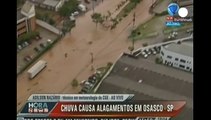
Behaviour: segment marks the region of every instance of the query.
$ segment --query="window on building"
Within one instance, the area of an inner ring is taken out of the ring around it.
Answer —
[[[164,56],[163,50],[162,52],[161,50],[161,55]]]
[[[180,62],[186,63],[186,60],[180,59]]]
[[[172,57],[173,56],[169,56],[168,54],[167,58],[171,59]]]
[[[191,67],[186,67],[187,70],[191,69],[189,68]]]
[[[175,61],[178,61],[178,58],[175,58]]]
[[[179,65],[180,68],[185,68],[185,66],[183,65]]]

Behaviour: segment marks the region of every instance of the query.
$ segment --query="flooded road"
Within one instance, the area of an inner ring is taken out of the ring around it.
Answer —
[[[105,66],[109,62],[115,62],[118,58],[122,52],[129,52],[128,47],[132,43],[127,39],[132,29],[132,23],[133,13],[136,12],[136,21],[135,25],[143,23],[151,18],[153,16],[148,13],[151,2],[150,0],[143,0],[130,14],[119,23],[115,29],[111,30],[107,30],[103,29],[99,24],[96,29],[96,24],[92,22],[91,16],[92,11],[87,12],[84,16],[79,17],[76,22],[76,27],[72,30],[71,34],[68,34],[51,49],[40,58],[48,62],[47,67],[38,75],[32,80],[28,80],[27,70],[18,76],[17,81],[17,111],[22,107],[29,96],[34,93],[78,93],[80,87],[76,88],[72,88],[71,81],[75,78],[80,81],[88,78],[88,76],[92,74],[91,67],[91,57],[90,53],[93,53],[94,61],[94,68]],[[113,12],[122,0],[105,0],[103,3],[98,5],[95,9],[95,11],[104,14],[106,14],[108,10]],[[136,48],[140,47],[142,43],[140,41],[135,44]]]

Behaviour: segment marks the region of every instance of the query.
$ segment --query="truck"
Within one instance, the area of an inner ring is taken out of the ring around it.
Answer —
[[[28,70],[27,72],[29,76],[29,79],[32,79],[40,72],[47,66],[47,62],[43,60],[41,60],[39,61]]]

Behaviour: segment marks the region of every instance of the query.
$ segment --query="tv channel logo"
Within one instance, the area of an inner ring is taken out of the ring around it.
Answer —
[[[170,16],[174,16],[178,14],[179,9],[179,5],[175,3],[170,3],[168,6],[168,12]]]
[[[187,9],[183,7],[184,8],[180,8],[178,4],[174,3],[170,3],[168,6],[167,10],[170,16],[167,16],[166,19],[166,26],[171,27],[177,27],[181,26],[181,23],[178,21],[174,21],[174,17],[177,16],[184,18],[185,17],[188,15],[188,11]]]
[[[31,113],[48,113],[49,109],[48,111],[48,107],[47,103],[45,103],[39,102],[41,103],[37,102],[31,102],[29,103],[28,104],[28,112]]]

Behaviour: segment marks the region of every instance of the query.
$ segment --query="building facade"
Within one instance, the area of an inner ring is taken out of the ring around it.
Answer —
[[[160,55],[162,59],[163,63],[164,64],[181,69],[187,71],[193,72],[193,42],[191,41],[187,41],[189,42],[186,42],[179,44],[174,43],[164,46],[161,47]]]
[[[22,8],[17,9],[17,38],[26,33],[32,31],[34,31],[36,27],[35,9],[34,5],[31,3],[27,1],[26,1]]]

